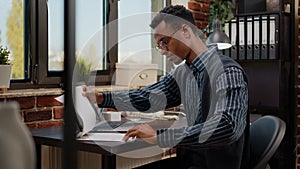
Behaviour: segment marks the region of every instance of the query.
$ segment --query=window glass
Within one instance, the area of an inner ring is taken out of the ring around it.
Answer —
[[[64,49],[64,1],[58,0],[48,0],[48,70],[51,71],[63,71]]]
[[[97,62],[101,62],[97,65],[98,70],[101,70],[103,66],[102,63],[102,46],[103,42],[102,35],[98,32],[102,32],[103,22],[103,1],[95,0],[76,0],[76,56],[83,57],[90,60],[94,63]],[[60,0],[48,0],[48,8],[49,12],[48,17],[48,46],[49,44],[48,53],[48,71],[63,71],[64,49],[64,36],[63,32],[64,30],[63,26],[64,22],[64,1]]]
[[[123,62],[128,62],[147,63],[151,63],[151,37],[149,24],[151,19],[151,1],[139,0],[121,0],[118,7],[119,11],[118,16],[119,38],[118,49],[118,62],[122,63]]]
[[[105,57],[105,53],[103,49],[104,35],[104,23],[103,18],[104,14],[103,1],[99,0],[76,0],[76,57],[83,57],[87,61],[93,64],[93,67],[98,70],[102,70],[105,66],[106,62]]]
[[[153,63],[155,59],[153,59],[154,55],[157,55],[157,52],[153,46],[154,41],[153,40],[151,32],[152,31],[149,25],[153,16],[153,12],[156,12],[162,8],[164,2],[155,0],[120,0],[118,6],[118,25],[119,29],[118,32],[119,36],[118,41],[118,62],[121,63],[129,62],[132,63],[141,63],[146,64]]]
[[[24,79],[25,75],[25,73],[29,73],[24,68],[24,12],[24,4],[23,0],[0,0],[0,8],[1,6],[0,15],[0,43],[1,45],[6,47],[10,50],[11,54],[10,55],[10,59],[13,65],[12,68],[12,79]]]
[[[190,0],[172,0],[171,2],[174,6],[176,4],[185,6],[186,8],[188,5],[188,1]]]

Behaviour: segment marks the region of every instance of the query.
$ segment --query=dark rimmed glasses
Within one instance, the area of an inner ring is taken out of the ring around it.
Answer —
[[[181,29],[176,29],[175,31],[168,36],[161,38],[157,43],[156,47],[155,47],[158,51],[163,50],[168,51],[168,44],[175,33],[179,31]]]

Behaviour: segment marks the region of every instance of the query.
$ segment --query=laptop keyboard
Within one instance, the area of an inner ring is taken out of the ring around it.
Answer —
[[[106,122],[101,122],[96,125],[93,129],[92,131],[111,131],[111,130],[116,128],[120,126],[126,122],[124,121],[104,121]]]
[[[112,128],[114,129],[120,126],[126,122],[124,121],[107,121],[108,125]]]

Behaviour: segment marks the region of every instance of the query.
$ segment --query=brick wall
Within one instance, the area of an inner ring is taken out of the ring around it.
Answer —
[[[209,14],[209,4],[214,0],[190,0],[188,3],[188,7],[193,13],[197,27],[201,29],[205,28],[208,24]]]
[[[63,104],[62,104],[54,99],[56,97],[60,95],[60,94],[49,95],[49,94],[45,95],[41,95],[35,96],[33,93],[32,96],[23,96],[11,94],[9,97],[0,98],[0,102],[18,101],[20,108],[20,112],[21,118],[29,128],[43,128],[53,126],[61,126],[63,123]]]

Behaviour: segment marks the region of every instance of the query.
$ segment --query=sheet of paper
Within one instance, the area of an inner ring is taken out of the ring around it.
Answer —
[[[125,142],[121,139],[123,138],[125,134],[121,133],[89,133],[85,135],[80,138],[77,139],[80,140],[85,140],[102,141],[108,141],[121,142]],[[135,139],[131,139],[131,138],[127,141],[132,141]]]
[[[64,95],[62,95],[60,96],[55,98],[55,100],[56,100],[61,103],[64,103]]]
[[[87,133],[93,129],[96,123],[96,114],[94,109],[91,104],[87,98],[87,97],[82,96],[82,86],[77,86],[75,89],[75,109],[77,113],[78,117],[82,124],[83,130],[83,131],[78,134],[78,137],[80,137]]]

